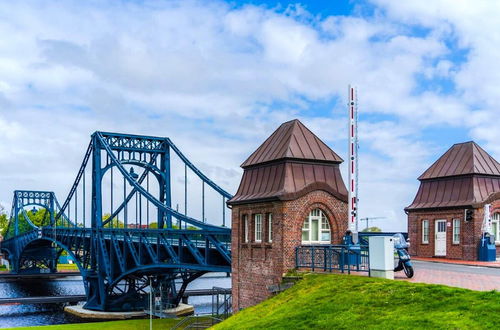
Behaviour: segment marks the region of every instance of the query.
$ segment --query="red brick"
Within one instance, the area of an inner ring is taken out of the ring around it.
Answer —
[[[289,201],[278,201],[238,205],[233,205],[232,218],[232,275],[233,307],[234,311],[254,305],[270,296],[268,286],[279,284],[284,273],[295,267],[295,248],[301,244],[302,223],[313,209],[320,208],[326,215],[330,223],[333,244],[339,244],[343,235],[347,229],[347,203],[339,200],[330,194],[322,190],[315,190],[295,200]],[[259,243],[252,242],[254,237],[253,215],[260,213],[265,214],[272,213],[273,236],[272,243],[267,242],[268,235],[267,216],[264,216],[263,227],[263,241]],[[244,243],[242,218],[245,213],[249,218],[249,233],[250,243]]]
[[[435,220],[447,220],[447,223],[451,223],[446,232],[447,244],[446,251],[447,253],[445,257],[450,259],[473,260],[477,260],[478,256],[478,247],[482,233],[481,229],[483,221],[484,213],[483,207],[473,208],[473,220],[469,222],[464,222],[464,214],[465,208],[460,208],[426,211],[408,211],[408,233],[410,240],[410,254],[419,257],[434,257]],[[453,244],[453,228],[452,223],[453,219],[461,219],[460,244]],[[429,244],[423,244],[422,242],[422,220],[429,220]],[[500,198],[491,203],[491,213],[500,212]],[[500,247],[497,247],[497,255],[500,255]]]

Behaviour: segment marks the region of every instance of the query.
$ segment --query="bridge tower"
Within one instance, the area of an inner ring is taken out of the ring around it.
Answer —
[[[341,176],[339,166],[343,161],[340,157],[298,120],[292,120],[281,125],[241,166],[245,170],[237,194],[227,202],[232,208],[232,273],[233,311],[248,307],[262,301],[270,295],[269,288],[280,283],[284,273],[295,267],[295,248],[303,244],[340,244],[342,237],[348,226],[347,190]]]
[[[45,191],[38,191],[16,190],[14,193],[11,214],[11,222],[5,235],[7,239],[14,236],[22,236],[26,231],[30,230],[34,227],[47,226],[52,226],[55,220],[57,201],[53,192]],[[57,260],[63,250],[57,247],[55,244],[49,243],[46,248],[42,249],[36,246],[29,247],[23,251],[17,246],[11,249],[9,256],[10,260],[17,261],[11,263],[12,271],[16,273],[20,272],[27,273],[39,272],[40,268],[44,268],[52,272],[56,272]]]

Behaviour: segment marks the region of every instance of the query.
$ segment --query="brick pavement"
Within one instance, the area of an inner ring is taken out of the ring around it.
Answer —
[[[421,263],[415,265],[415,274],[413,278],[409,279],[406,277],[403,271],[394,272],[395,280],[400,280],[418,283],[439,284],[456,287],[480,291],[486,291],[495,290],[500,291],[500,268],[497,273],[490,269],[489,274],[479,274],[473,271],[474,266],[480,266],[478,265],[467,265],[454,270],[452,269],[445,270],[439,269],[435,269],[429,265]],[[364,272],[356,272],[352,271],[351,275],[368,276],[368,273]],[[320,271],[315,271],[318,273],[323,273]]]
[[[399,280],[403,280],[411,282],[416,282],[434,284],[441,284],[449,286],[458,287],[474,290],[485,291],[495,290],[500,291],[500,269],[497,275],[493,275],[479,274],[471,272],[464,271],[437,270],[437,269],[426,268],[419,265],[416,268],[414,277],[410,279],[406,278],[403,272],[395,272],[395,279]],[[467,268],[471,266],[463,266]]]
[[[458,260],[454,259],[438,258],[415,257],[414,257],[412,257],[412,260],[416,260],[432,262],[441,263],[455,264],[464,265],[478,266],[496,268],[500,268],[500,260],[496,259],[498,260],[493,262],[476,261]]]

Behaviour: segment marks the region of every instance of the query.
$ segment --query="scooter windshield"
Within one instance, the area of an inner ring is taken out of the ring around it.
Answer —
[[[406,248],[408,247],[408,243],[407,243],[405,238],[404,238],[403,234],[399,233],[393,235],[394,245],[395,249],[399,249]]]

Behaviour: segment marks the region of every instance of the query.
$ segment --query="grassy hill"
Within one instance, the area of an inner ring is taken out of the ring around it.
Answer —
[[[438,328],[457,329],[500,329],[500,295],[499,291],[480,292],[444,286],[386,280],[357,276],[333,275],[312,275],[307,275],[292,288],[255,306],[243,310],[216,326],[215,329],[361,329],[412,329],[419,328],[434,329]]]

